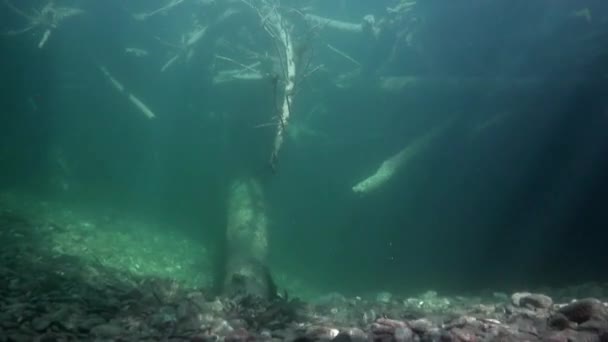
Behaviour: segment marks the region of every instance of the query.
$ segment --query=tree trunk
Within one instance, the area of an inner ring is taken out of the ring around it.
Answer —
[[[228,213],[226,237],[227,248],[224,280],[223,281],[223,293],[230,296],[244,294],[257,296],[267,299],[274,297],[276,290],[266,263],[268,245],[267,230],[268,222],[264,194],[260,184],[255,178],[246,178],[237,180],[230,186],[228,197]]]

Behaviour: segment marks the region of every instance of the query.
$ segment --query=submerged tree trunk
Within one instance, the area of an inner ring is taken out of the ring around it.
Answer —
[[[228,195],[228,213],[226,233],[226,249],[225,272],[222,287],[223,294],[232,296],[242,294],[253,295],[268,299],[273,297],[277,292],[266,264],[268,245],[267,229],[268,223],[264,194],[261,184],[255,178],[242,178],[236,180],[230,187]]]

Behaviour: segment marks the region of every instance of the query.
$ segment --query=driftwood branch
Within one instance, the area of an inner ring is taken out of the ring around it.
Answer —
[[[327,44],[327,46],[330,50],[346,59],[359,67],[361,67],[361,63],[360,63],[356,60],[344,52],[336,48],[329,44]]]
[[[242,81],[261,80],[265,78],[262,72],[256,69],[262,62],[256,62],[249,65],[246,65],[231,58],[216,54],[215,58],[219,60],[225,61],[240,67],[240,69],[223,70],[216,72],[213,81],[216,84],[239,80]]]
[[[122,83],[121,83],[103,66],[99,66],[100,70],[104,76],[110,83],[113,87],[116,90],[123,95],[141,112],[149,119],[155,118],[156,115],[150,110],[148,106],[143,103],[140,99],[128,91],[127,90]]]
[[[133,15],[133,18],[137,20],[142,21],[147,19],[158,14],[165,14],[172,9],[177,6],[184,2],[184,0],[171,0],[166,5],[154,10],[148,12],[144,12],[136,14]]]
[[[260,1],[258,6],[251,1],[242,1],[256,11],[264,29],[272,39],[279,57],[279,61],[283,75],[283,79],[281,83],[281,92],[279,104],[278,123],[270,160],[270,164],[273,169],[276,169],[279,153],[283,144],[286,132],[292,112],[292,107],[294,99],[296,93],[295,89],[297,76],[296,56],[293,39],[290,29],[286,20],[281,14],[276,6],[264,1]]]
[[[361,33],[370,32],[377,36],[380,32],[380,30],[373,15],[368,15],[364,16],[361,22],[357,23],[343,21],[324,17],[308,13],[303,15],[304,19],[315,28],[328,28],[343,32],[360,34]]]
[[[25,28],[21,29],[8,31],[7,34],[12,35],[22,34],[34,30],[38,30],[42,32],[42,36],[38,44],[38,48],[43,48],[52,34],[53,30],[59,26],[61,22],[68,18],[82,14],[82,10],[77,8],[61,7],[56,6],[52,0],[39,10],[33,9],[31,14],[20,9],[7,0],[4,0],[5,5],[13,12],[27,20],[28,24]]]
[[[180,43],[175,44],[171,43],[167,43],[160,39],[157,39],[162,43],[169,46],[176,48],[177,52],[161,67],[161,72],[165,71],[176,62],[181,59],[182,60],[189,61],[193,57],[195,52],[195,48],[198,42],[204,37],[207,30],[207,26],[203,26],[195,23],[192,30],[186,34],[182,35]]]

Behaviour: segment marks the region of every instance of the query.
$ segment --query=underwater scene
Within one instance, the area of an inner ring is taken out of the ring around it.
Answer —
[[[608,342],[608,0],[0,0],[0,342],[53,341],[408,341],[466,342],[489,341]]]

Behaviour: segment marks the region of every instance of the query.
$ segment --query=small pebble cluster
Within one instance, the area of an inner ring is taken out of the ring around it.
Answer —
[[[291,298],[285,293],[270,301],[245,295],[229,298],[214,296],[210,290],[193,288],[171,279],[144,277],[109,268],[105,265],[62,254],[44,244],[45,224],[35,224],[17,215],[3,211],[0,215],[0,292],[0,342],[43,341],[269,341],[441,341],[545,341],[549,342],[608,341],[608,308],[603,297],[578,299],[527,292],[514,293],[510,296],[495,293],[486,300],[457,297],[442,297],[432,291],[415,298],[401,298],[383,291],[369,298],[350,298],[334,293],[306,302]],[[601,287],[595,286],[593,292],[603,294]]]

